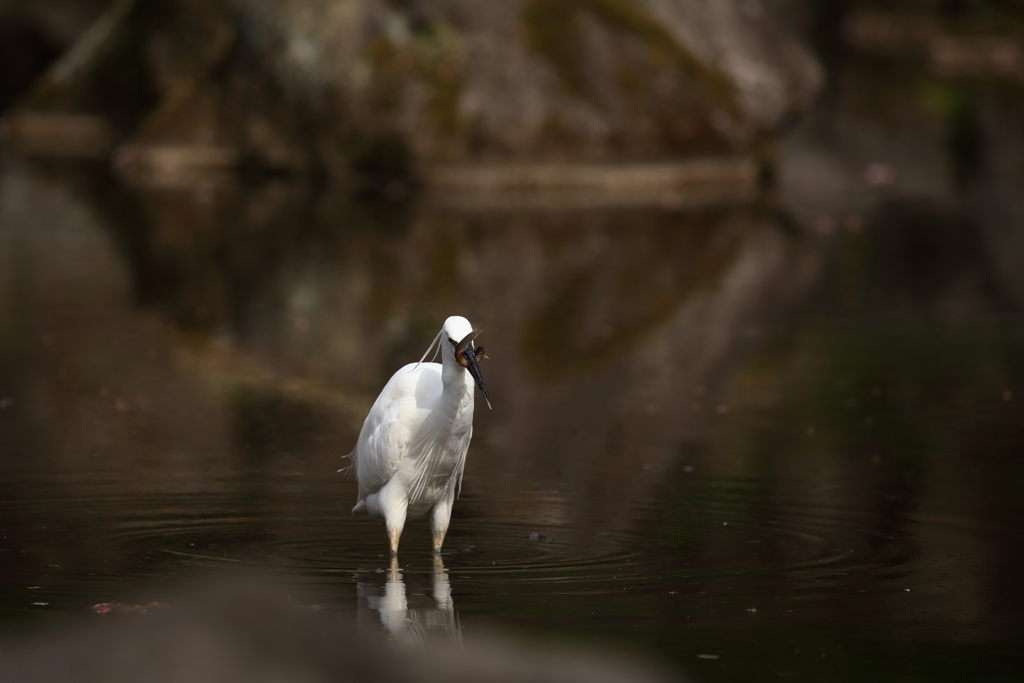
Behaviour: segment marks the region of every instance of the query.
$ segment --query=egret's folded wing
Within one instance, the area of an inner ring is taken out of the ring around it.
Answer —
[[[362,428],[357,445],[352,457],[353,465],[358,483],[360,499],[377,491],[387,483],[397,470],[407,441],[401,433],[399,404],[391,401],[389,405],[382,405],[383,394],[374,405]]]
[[[359,487],[360,499],[379,490],[395,475],[412,446],[410,442],[442,391],[440,364],[428,363],[407,364],[392,376],[371,409],[363,425],[352,460]]]

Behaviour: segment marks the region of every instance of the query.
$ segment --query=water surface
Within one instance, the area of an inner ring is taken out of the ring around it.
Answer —
[[[138,604],[171,599],[198,579],[235,572],[265,572],[294,588],[297,602],[357,617],[364,627],[401,641],[414,629],[450,641],[493,626],[527,638],[596,642],[637,649],[703,681],[800,677],[815,680],[1011,680],[1021,666],[1024,598],[1018,579],[1023,554],[1024,320],[986,245],[965,251],[945,211],[907,216],[890,207],[825,226],[777,205],[525,208],[438,205],[364,206],[298,183],[209,182],[187,187],[125,187],[95,169],[63,174],[5,156],[0,184],[0,627],[9,632],[98,618],[88,607],[113,600]],[[356,486],[338,470],[374,397],[397,366],[420,357],[444,317],[459,312],[483,328],[489,360],[483,368],[496,409],[479,410],[464,484],[440,564],[431,557],[426,523],[407,525],[397,565],[391,566],[382,527],[349,514]]]

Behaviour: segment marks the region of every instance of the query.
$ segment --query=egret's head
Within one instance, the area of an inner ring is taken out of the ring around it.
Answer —
[[[451,316],[446,319],[443,326],[443,336],[449,339],[453,339],[457,342],[461,340],[473,331],[472,325],[465,317],[459,316]]]
[[[488,407],[491,408],[488,392],[479,368],[478,360],[484,358],[483,347],[476,348],[474,340],[481,333],[482,329],[474,329],[466,318],[459,316],[451,316],[445,321],[442,331],[442,345],[448,345],[454,355],[455,360],[463,367],[468,370],[483,394]]]

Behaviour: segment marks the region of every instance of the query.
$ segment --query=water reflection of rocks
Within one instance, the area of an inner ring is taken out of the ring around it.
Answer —
[[[365,613],[368,609],[377,612],[380,621],[397,643],[404,645],[422,645],[429,641],[434,642],[440,641],[460,646],[463,641],[457,613],[454,608],[448,572],[441,558],[435,555],[430,578],[430,597],[412,595],[411,601],[397,558],[392,558],[388,569],[379,571],[386,578],[382,586],[373,574],[365,574],[357,581],[360,621],[363,626],[368,626],[370,622]]]
[[[501,516],[528,524],[580,521],[592,529],[612,530],[631,523],[630,506],[653,493],[679,458],[691,452],[708,420],[727,408],[716,397],[737,366],[780,325],[811,284],[818,261],[816,248],[780,215],[745,206],[686,211],[665,207],[519,211],[354,205],[299,184],[271,183],[248,189],[232,182],[188,187],[141,188],[130,192],[82,192],[125,262],[136,297],[174,322],[169,351],[187,373],[223,395],[225,416],[210,432],[228,429],[237,452],[253,463],[272,451],[304,452],[329,442],[335,456],[348,451],[368,405],[394,367],[419,356],[440,320],[456,311],[486,329],[483,341],[494,360],[484,369],[497,394],[494,415],[478,414],[474,450],[492,457],[471,457],[465,480],[479,500],[503,501]],[[163,418],[196,401],[181,396]],[[137,395],[160,395],[156,385],[130,389]],[[529,495],[519,495],[514,482],[528,482]],[[131,353],[110,345],[111,359]]]
[[[141,283],[143,273],[165,272],[164,290],[154,301],[183,327],[217,331],[273,375],[273,382],[250,385],[249,401],[287,400],[318,407],[325,399],[345,409],[352,430],[392,368],[419,355],[439,319],[460,311],[486,330],[483,342],[495,360],[485,370],[499,391],[497,416],[478,417],[478,438],[502,456],[472,461],[466,476],[478,488],[516,479],[532,481],[537,490],[558,489],[563,503],[540,513],[551,522],[570,514],[606,529],[631,518],[619,509],[648,494],[721,406],[715,397],[735,367],[775,329],[809,286],[817,263],[816,250],[779,215],[745,206],[679,212],[669,207],[525,211],[353,206],[325,195],[313,201],[306,187],[272,184],[246,192],[237,186],[140,190],[149,219],[128,258]],[[198,354],[200,365],[223,367],[209,347]],[[523,512],[540,512],[520,497]],[[235,408],[244,423],[246,410],[240,402]]]

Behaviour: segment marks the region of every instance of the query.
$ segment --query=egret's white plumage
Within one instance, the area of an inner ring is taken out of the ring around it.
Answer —
[[[487,398],[486,388],[476,365],[476,353],[472,340],[478,333],[463,316],[453,316],[446,320],[436,342],[440,343],[441,363],[423,362],[406,365],[395,373],[379,395],[364,422],[355,449],[350,455],[359,490],[359,499],[352,511],[384,519],[393,553],[397,552],[398,542],[406,519],[430,513],[435,551],[439,551],[449,524],[452,505],[459,490],[472,431],[475,382]]]

